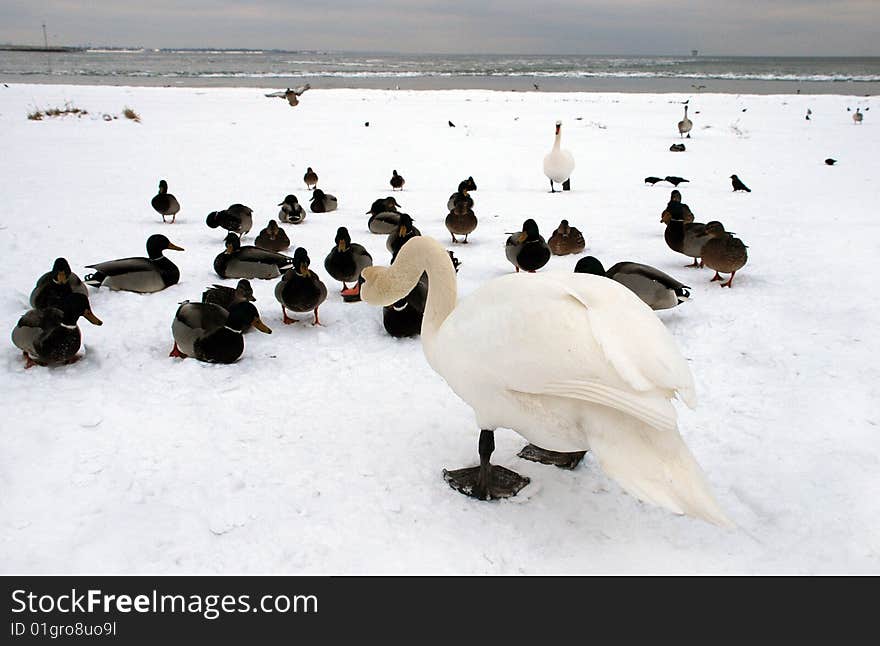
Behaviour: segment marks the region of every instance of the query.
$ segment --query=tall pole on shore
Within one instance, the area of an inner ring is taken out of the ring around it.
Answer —
[[[47,59],[48,71],[51,75],[51,54],[48,50],[48,41],[47,36],[46,25],[44,21],[42,24],[42,28],[44,39],[44,47],[47,52]]]

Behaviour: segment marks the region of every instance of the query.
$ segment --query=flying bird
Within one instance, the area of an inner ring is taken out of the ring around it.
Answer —
[[[742,191],[751,192],[751,190],[740,180],[736,174],[729,176],[732,181],[732,184],[734,192],[738,191]]]
[[[677,187],[681,183],[689,182],[690,181],[682,177],[674,176],[667,176],[663,179],[668,182],[672,184]]]
[[[305,84],[292,89],[288,88],[284,91],[280,91],[267,94],[264,96],[275,98],[285,98],[292,107],[299,104],[298,97],[310,88],[310,83]]]

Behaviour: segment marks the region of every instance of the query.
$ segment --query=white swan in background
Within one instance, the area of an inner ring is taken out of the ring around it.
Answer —
[[[684,119],[678,122],[678,129],[680,133],[680,136],[684,136],[686,133],[688,138],[691,138],[689,133],[693,126],[692,121],[688,118],[687,113],[688,109],[688,105],[684,105]]]
[[[426,271],[429,285],[421,331],[423,349],[429,365],[445,379],[454,392],[473,408],[480,428],[480,466],[443,473],[452,487],[480,499],[512,496],[529,482],[527,478],[488,462],[494,447],[494,429],[501,427],[513,429],[537,446],[562,453],[592,449],[604,471],[632,495],[673,511],[723,525],[731,525],[714,498],[701,469],[677,431],[676,414],[671,401],[677,393],[690,407],[696,403],[691,371],[665,327],[647,305],[625,287],[604,277],[569,273],[510,274],[488,282],[459,303],[457,299],[455,271],[444,248],[433,239],[422,235],[405,244],[391,267],[368,267],[363,270],[362,299],[374,305],[390,305],[408,294]]]
[[[563,185],[563,190],[569,190],[570,186],[569,181],[571,174],[575,167],[575,162],[571,152],[560,148],[561,138],[561,131],[562,121],[557,121],[556,126],[554,143],[552,149],[544,158],[543,166],[545,175],[550,179],[551,187],[551,192],[555,192],[554,186],[554,182],[558,183]]]

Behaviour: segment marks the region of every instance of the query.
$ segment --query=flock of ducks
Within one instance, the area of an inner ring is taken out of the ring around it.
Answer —
[[[393,337],[419,334],[429,363],[476,413],[480,429],[480,466],[443,472],[451,487],[480,499],[511,497],[529,482],[527,478],[490,463],[496,427],[512,428],[528,439],[532,450],[522,456],[552,464],[577,463],[563,457],[593,451],[604,470],[637,498],[722,525],[730,523],[716,503],[700,469],[678,433],[671,401],[676,395],[693,405],[693,379],[669,332],[651,311],[674,307],[690,298],[689,287],[658,269],[635,262],[618,262],[608,270],[592,255],[580,259],[572,273],[539,273],[552,255],[582,254],[586,248],[585,235],[564,219],[546,242],[533,219],[526,219],[520,231],[508,234],[504,253],[516,272],[488,282],[461,302],[456,295],[457,257],[433,239],[422,235],[393,195],[375,200],[367,212],[369,232],[385,236],[391,267],[377,267],[365,246],[353,242],[347,227],[339,227],[323,265],[328,275],[342,284],[342,299],[382,305],[384,327]],[[314,325],[320,325],[319,308],[329,293],[302,246],[289,255],[290,238],[273,218],[249,246],[241,243],[253,227],[253,209],[239,203],[207,215],[207,227],[225,229],[224,249],[214,258],[214,271],[223,279],[239,279],[235,287],[217,284],[205,290],[200,302],[181,302],[172,320],[173,356],[219,363],[234,363],[244,352],[243,335],[252,329],[271,334],[257,310],[250,279],[277,280],[274,291],[286,324],[297,322],[288,313],[312,313]],[[179,282],[180,272],[164,251],[184,251],[162,234],[147,238],[147,256],[88,264],[94,271],[80,280],[62,257],[38,280],[29,300],[32,308],[20,320],[12,335],[13,343],[23,351],[26,367],[74,362],[81,343],[78,318],[101,324],[90,308],[87,287],[153,293]],[[661,216],[669,248],[693,259],[692,265],[730,274],[726,287],[747,261],[746,246],[719,222],[698,223],[676,189]],[[478,223],[474,210],[475,180],[463,179],[447,202],[446,226],[454,243],[466,244]],[[553,147],[544,159],[544,171],[551,183],[569,191],[574,155],[561,148],[561,122],[556,122]],[[318,189],[318,175],[310,166],[304,176],[313,214],[336,210],[338,199]],[[181,207],[163,179],[151,204],[157,213],[173,222]],[[277,218],[284,224],[303,224],[307,213],[294,195],[285,196]],[[389,182],[393,191],[402,191],[406,180],[395,169]],[[688,136],[692,126],[686,107],[679,133]],[[676,186],[686,179],[666,176]]]

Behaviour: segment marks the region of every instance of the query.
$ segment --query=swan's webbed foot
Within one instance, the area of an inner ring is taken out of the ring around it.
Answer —
[[[483,500],[506,498],[516,495],[519,491],[530,483],[530,479],[520,475],[509,469],[488,463],[494,448],[494,431],[482,430],[479,442],[480,466],[449,471],[444,468],[443,475],[445,480],[454,489],[465,495]]]
[[[569,452],[557,452],[544,449],[532,444],[527,444],[517,455],[524,459],[569,470],[576,468],[585,455],[587,451]]]
[[[498,499],[512,497],[530,483],[530,479],[522,476],[507,468],[495,465],[488,465],[486,476],[481,477],[481,472],[485,470],[481,466],[459,469],[451,471],[444,469],[443,476],[446,482],[454,489],[465,495],[482,500]]]

